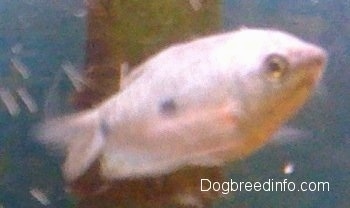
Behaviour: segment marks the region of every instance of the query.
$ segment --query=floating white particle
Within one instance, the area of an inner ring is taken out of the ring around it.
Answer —
[[[87,10],[83,8],[78,8],[80,9],[75,10],[73,13],[74,16],[78,18],[82,18],[86,16],[87,14]]]
[[[36,103],[32,97],[24,87],[20,87],[22,88],[16,89],[17,93],[27,107],[30,113],[36,113],[38,110],[37,104]]]
[[[195,196],[190,194],[181,194],[177,196],[178,202],[183,205],[193,207],[197,207],[199,208],[204,207],[203,204],[198,197]]]
[[[23,48],[22,44],[18,43],[16,43],[12,48],[11,46],[11,51],[12,53],[17,55],[21,52]]]
[[[284,174],[288,175],[293,173],[294,171],[295,166],[294,165],[292,162],[287,162],[283,168],[283,170]]]
[[[83,0],[83,3],[85,7],[90,8],[95,8],[98,4],[99,3],[95,0]]]
[[[44,192],[36,188],[34,188],[30,190],[30,194],[43,205],[46,206],[48,206],[50,203],[50,201]]]
[[[130,71],[130,67],[128,63],[129,62],[124,62],[120,64],[120,69],[122,77],[124,77],[128,75]]]
[[[194,11],[198,11],[202,6],[202,0],[189,0],[189,2],[191,5]]]
[[[21,29],[25,31],[30,30],[28,29],[32,26],[33,28],[33,21],[35,18],[35,14],[32,14],[24,12],[23,13],[19,13],[17,16],[18,24]]]
[[[82,76],[73,65],[73,64],[69,62],[66,62],[61,65],[62,67],[62,68],[69,79],[77,92],[81,91],[83,89],[84,81],[83,77]]]
[[[124,62],[120,64],[120,88],[123,89],[125,85],[128,85],[125,83],[128,83],[127,78],[129,75],[132,76],[130,72],[132,71],[130,66],[128,62]]]
[[[19,105],[17,103],[15,99],[8,89],[1,88],[0,91],[0,98],[5,105],[7,109],[7,110],[11,116],[15,116],[19,114],[20,110]]]
[[[21,75],[23,79],[25,79],[29,78],[30,75],[28,67],[23,63],[22,62],[19,58],[11,58],[10,60],[11,64],[11,68],[15,70]]]

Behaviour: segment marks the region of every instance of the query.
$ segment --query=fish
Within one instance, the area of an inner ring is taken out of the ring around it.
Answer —
[[[111,180],[153,177],[167,174],[185,167],[219,167],[236,160],[243,159],[263,147],[271,138],[273,134],[303,106],[319,83],[327,62],[327,52],[321,47],[303,40],[287,32],[266,28],[243,28],[236,30],[212,35],[173,45],[152,56],[123,77],[121,90],[95,107],[84,111],[44,121],[35,128],[36,138],[42,143],[62,150],[66,156],[62,169],[66,181],[78,180],[96,161],[100,166],[99,173],[105,180]]]

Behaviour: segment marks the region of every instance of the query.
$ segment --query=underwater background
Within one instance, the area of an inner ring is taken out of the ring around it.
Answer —
[[[293,182],[310,181],[328,181],[330,185],[330,192],[237,192],[225,199],[216,201],[215,207],[315,207],[348,207],[350,195],[350,99],[350,0],[224,0],[220,2],[220,26],[218,31],[229,31],[243,26],[250,27],[271,27],[290,32],[306,40],[324,47],[329,52],[329,61],[325,75],[319,89],[314,97],[288,125],[305,134],[292,134],[277,144],[269,145],[250,157],[227,166],[228,177],[238,181],[264,181],[272,178],[276,180],[286,178]],[[56,1],[38,0],[0,0],[0,186],[0,208],[35,207],[75,207],[75,199],[66,192],[60,169],[61,158],[37,143],[30,137],[30,129],[49,114],[55,115],[68,112],[69,93],[74,87],[68,77],[63,73],[65,66],[70,66],[78,70],[84,66],[87,35],[86,21],[87,15],[83,0],[60,0]],[[286,163],[294,164],[293,173],[287,176],[282,170]]]

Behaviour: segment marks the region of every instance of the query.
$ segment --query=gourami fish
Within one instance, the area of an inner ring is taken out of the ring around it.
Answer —
[[[220,166],[248,155],[263,146],[277,129],[300,108],[320,80],[327,57],[326,53],[322,48],[304,41],[288,33],[267,29],[242,29],[235,31],[202,38],[188,42],[174,45],[149,58],[121,81],[122,89],[117,93],[96,107],[86,111],[43,122],[36,130],[37,137],[43,143],[62,148],[66,154],[66,159],[62,169],[67,181],[73,181],[83,174],[97,160],[100,165],[100,174],[103,178],[111,180],[116,179],[156,176],[169,173],[185,166]]]

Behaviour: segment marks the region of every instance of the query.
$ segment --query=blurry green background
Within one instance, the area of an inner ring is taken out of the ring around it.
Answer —
[[[223,0],[221,3],[222,31],[232,30],[241,26],[254,27],[271,27],[288,31],[316,44],[323,46],[329,53],[329,64],[320,88],[314,97],[289,125],[307,133],[300,135],[292,135],[285,140],[292,140],[279,145],[270,145],[246,160],[237,162],[228,168],[228,177],[238,181],[264,181],[272,178],[276,180],[286,178],[290,181],[330,181],[330,192],[239,192],[225,200],[220,200],[215,207],[337,207],[341,208],[349,206],[350,188],[350,75],[350,23],[350,0]],[[62,0],[58,1],[36,0],[0,0],[0,90],[6,89],[14,95],[19,105],[20,111],[18,115],[10,115],[5,105],[0,100],[0,207],[44,207],[45,201],[40,202],[32,196],[36,189],[44,192],[51,202],[45,207],[74,207],[74,201],[64,190],[64,184],[60,174],[59,164],[62,158],[32,141],[28,133],[31,127],[43,118],[43,110],[50,110],[45,105],[49,93],[57,93],[61,99],[65,99],[61,93],[73,88],[65,76],[61,76],[59,85],[57,81],[62,71],[62,64],[71,63],[77,68],[84,66],[84,57],[86,34],[86,11],[81,0]],[[25,87],[37,104],[39,111],[31,114],[16,93],[16,88]],[[13,60],[18,60],[27,68],[31,75],[27,78],[23,77],[11,67]],[[287,161],[294,164],[296,170],[290,175],[285,175],[281,169]],[[51,111],[67,111],[62,107]]]

